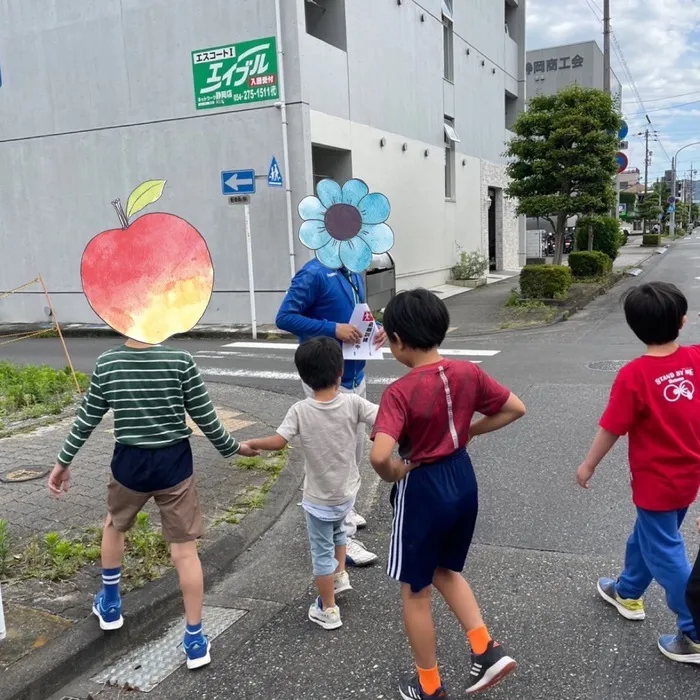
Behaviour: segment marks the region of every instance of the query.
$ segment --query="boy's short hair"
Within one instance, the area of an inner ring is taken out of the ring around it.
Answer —
[[[315,391],[335,387],[344,370],[344,361],[341,347],[337,340],[327,337],[316,337],[303,342],[296,350],[294,359],[297,370],[303,382]]]
[[[388,337],[392,341],[396,335],[411,349],[428,350],[440,346],[444,340],[449,328],[450,319],[448,310],[444,302],[431,292],[425,289],[420,288],[400,293],[391,299],[384,312],[384,327]]]
[[[673,342],[677,339],[681,328],[682,320],[686,315],[688,310],[688,303],[686,297],[674,284],[660,281],[643,284],[633,288],[624,297],[624,309],[627,323],[638,338],[647,345],[661,345]]]

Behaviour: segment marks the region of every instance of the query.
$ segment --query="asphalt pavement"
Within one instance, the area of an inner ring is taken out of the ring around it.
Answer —
[[[682,341],[700,343],[700,236],[693,236],[656,258],[641,277],[628,280],[563,324],[551,328],[458,339],[445,344],[461,358],[476,361],[523,398],[530,412],[522,421],[501,432],[478,439],[471,450],[480,482],[480,513],[476,539],[465,574],[474,587],[491,631],[521,664],[515,674],[487,696],[525,700],[652,700],[700,697],[700,670],[668,662],[656,649],[657,635],[673,631],[673,620],[655,583],[647,596],[647,621],[639,623],[626,622],[596,597],[595,579],[618,573],[633,520],[624,442],[602,464],[589,492],[581,491],[574,482],[574,471],[591,442],[617,366],[643,351],[625,324],[619,300],[626,287],[656,278],[676,282],[689,297],[691,309]],[[343,629],[327,633],[305,620],[314,593],[302,514],[295,500],[272,529],[238,560],[232,573],[207,596],[208,616],[213,620],[230,608],[246,613],[213,640],[213,665],[195,674],[181,668],[159,682],[147,696],[154,700],[256,698],[275,700],[339,700],[345,698],[397,698],[396,677],[411,670],[411,659],[402,630],[397,587],[384,573],[391,520],[387,486],[378,483],[365,462],[359,507],[370,523],[361,540],[382,557],[382,565],[351,573],[354,590],[342,598]],[[193,352],[208,382],[231,382],[296,396],[299,392],[291,360],[293,349],[269,343],[262,347],[229,346],[225,341],[178,343]],[[452,698],[463,698],[468,679],[468,651],[464,635],[441,602],[435,602],[441,668]],[[15,359],[62,364],[55,340],[17,344]],[[89,372],[96,356],[114,342],[107,340],[71,340],[69,346],[77,367]],[[370,394],[376,398],[390,379],[404,372],[392,359],[369,366]],[[97,668],[53,697],[84,697],[103,688],[90,679],[105,669]],[[689,551],[694,558],[699,539],[687,522],[686,533]],[[125,697],[119,689],[104,687],[100,700]],[[132,665],[148,664],[154,655],[143,653]]]

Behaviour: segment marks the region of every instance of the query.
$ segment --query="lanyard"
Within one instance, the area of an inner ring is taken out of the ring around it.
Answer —
[[[361,303],[362,300],[359,287],[353,281],[351,273],[346,269],[342,267],[341,273],[351,286],[355,294],[355,303]]]

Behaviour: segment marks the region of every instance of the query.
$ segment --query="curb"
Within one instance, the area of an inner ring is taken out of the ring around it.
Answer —
[[[92,616],[76,624],[66,633],[3,671],[0,692],[0,700],[44,700],[98,663],[106,665],[124,653],[127,649],[148,639],[183,608],[176,571],[171,570],[162,578],[124,596],[126,624],[120,631],[103,633]],[[268,499],[263,509],[250,512],[234,530],[215,539],[200,555],[205,573],[205,592],[209,590],[228,574],[239,556],[270,529],[293,500],[303,478],[303,458],[300,450],[292,450],[287,464],[268,494]]]
[[[199,326],[186,333],[171,336],[170,340],[197,339],[228,340],[252,340],[252,330],[250,326],[233,327],[219,326]],[[72,324],[61,325],[61,331],[64,338],[118,338],[123,337],[107,326]],[[42,323],[34,324],[0,324],[0,334],[7,334],[11,333],[24,334],[36,333],[42,331],[54,331],[54,325]],[[290,334],[273,326],[266,326],[257,328],[257,340],[285,340],[295,337]]]

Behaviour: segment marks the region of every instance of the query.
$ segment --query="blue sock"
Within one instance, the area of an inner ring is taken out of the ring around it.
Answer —
[[[115,603],[119,601],[120,597],[119,588],[121,576],[121,567],[115,567],[117,568],[106,569],[102,568],[102,574],[103,588],[105,592],[105,603]]]
[[[194,625],[186,624],[185,638],[185,642],[187,643],[192,641],[201,639],[204,636],[203,633],[202,623],[200,622]]]

